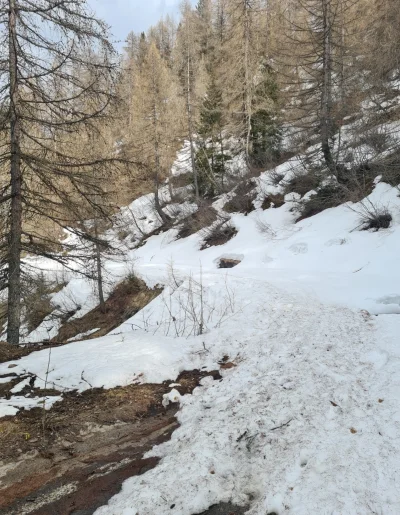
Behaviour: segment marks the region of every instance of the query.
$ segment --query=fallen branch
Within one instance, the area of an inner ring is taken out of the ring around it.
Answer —
[[[287,422],[279,426],[275,427],[271,429],[270,430],[270,431],[274,431],[282,428],[288,426],[293,419],[293,418],[291,419]]]

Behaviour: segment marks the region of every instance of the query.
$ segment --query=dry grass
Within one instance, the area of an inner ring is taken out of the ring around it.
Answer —
[[[365,200],[361,202],[357,208],[352,210],[358,213],[360,223],[359,228],[362,230],[374,230],[375,232],[381,229],[385,229],[389,228],[392,221],[392,216],[389,210],[386,206],[383,206],[372,203],[369,199],[365,199]]]
[[[120,325],[139,311],[160,294],[162,290],[159,288],[149,289],[144,282],[134,276],[130,276],[122,282],[118,284],[105,303],[105,312],[101,311],[99,306],[88,313],[81,318],[67,322],[62,326],[58,334],[53,340],[57,342],[65,342],[79,334],[84,333],[92,329],[99,328],[99,330],[84,339],[100,337],[106,334]]]

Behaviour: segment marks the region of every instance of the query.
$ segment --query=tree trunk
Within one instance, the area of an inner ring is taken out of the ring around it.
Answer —
[[[95,245],[96,259],[96,264],[97,272],[96,276],[99,301],[100,308],[101,314],[106,312],[105,303],[103,286],[102,263],[101,251],[100,244],[98,240],[98,234],[97,219],[95,222],[95,235],[96,241]]]
[[[245,114],[246,122],[245,120],[246,138],[246,155],[247,163],[250,163],[251,146],[250,135],[251,137],[252,114],[252,78],[250,75],[249,65],[250,51],[249,47],[250,45],[250,30],[249,5],[247,4],[247,0],[243,0],[244,16],[244,55],[245,77]]]
[[[322,18],[323,42],[323,80],[321,100],[321,147],[325,162],[331,173],[336,174],[336,168],[332,154],[331,148],[332,126],[332,34],[331,19],[330,0],[322,0],[322,8],[323,14]]]
[[[22,199],[21,188],[22,184],[21,171],[19,98],[16,22],[16,0],[9,0],[9,67],[10,89],[10,130],[11,164],[10,168],[11,182],[11,216],[9,238],[8,269],[8,315],[7,338],[8,344],[19,345],[21,304],[21,246],[22,224]]]
[[[191,93],[190,66],[190,54],[188,48],[187,55],[187,81],[186,90],[187,88],[186,97],[186,106],[188,125],[188,131],[190,147],[190,153],[191,163],[194,181],[195,191],[195,197],[198,202],[200,197],[199,193],[198,178],[195,160],[195,151],[193,137],[193,123],[192,116]]]
[[[154,206],[164,225],[168,224],[168,218],[162,209],[159,198],[159,185],[160,163],[159,141],[158,138],[157,113],[157,109],[154,96],[153,111],[153,117],[154,139],[154,154],[155,160],[154,183]],[[153,81],[153,85],[154,91],[156,86]],[[155,95],[155,90],[152,94]]]

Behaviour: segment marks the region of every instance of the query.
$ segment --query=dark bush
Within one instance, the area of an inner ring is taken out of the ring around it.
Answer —
[[[321,182],[322,177],[319,171],[312,169],[305,174],[296,173],[292,178],[285,182],[284,187],[284,194],[286,194],[294,192],[300,194],[302,198],[306,193],[312,190],[316,190],[319,186]]]
[[[374,185],[374,181],[377,175],[379,175],[379,170],[378,166],[371,163],[363,163],[349,168],[342,166],[337,166],[337,177],[338,183],[344,186],[348,191],[348,200],[350,201],[357,202],[361,200],[372,192]]]
[[[216,246],[223,245],[235,236],[238,232],[236,228],[228,221],[224,221],[209,228],[204,229],[203,234],[203,238],[202,243],[200,249],[203,250],[208,248],[212,246]]]
[[[370,218],[368,221],[364,222],[364,225],[362,229],[365,230],[373,229],[377,231],[380,229],[387,229],[390,225],[392,218],[391,214],[387,212],[388,213],[383,213]]]
[[[360,216],[359,220],[361,225],[359,226],[361,230],[371,230],[378,231],[381,229],[385,229],[389,228],[392,220],[392,216],[389,211],[386,207],[378,206],[374,205],[371,201],[365,200],[367,201],[361,202],[360,207],[356,210]]]
[[[339,185],[332,184],[321,187],[316,194],[312,196],[308,199],[300,202],[299,205],[300,216],[297,220],[297,222],[309,217],[313,216],[329,208],[336,207],[338,206],[347,200],[345,192]]]

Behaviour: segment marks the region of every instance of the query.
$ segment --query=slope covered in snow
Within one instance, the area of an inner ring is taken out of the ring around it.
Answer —
[[[179,240],[177,228],[149,237],[139,249],[128,241],[125,261],[108,260],[106,265],[117,281],[133,269],[149,286],[164,285],[163,293],[107,336],[30,354],[16,362],[0,364],[0,377],[15,374],[22,380],[13,397],[2,400],[3,415],[15,413],[20,405],[20,390],[35,375],[35,387],[64,390],[122,386],[138,382],[161,382],[189,369],[213,370],[225,359],[221,382],[206,377],[192,395],[178,396],[179,384],[164,403],[180,401],[179,427],[170,441],[152,450],[150,455],[163,457],[157,468],[125,482],[121,493],[97,511],[98,515],[196,514],[217,503],[230,502],[249,507],[248,514],[334,514],[400,513],[399,474],[400,452],[400,352],[397,341],[400,328],[400,279],[397,268],[400,251],[400,201],[398,189],[379,182],[366,201],[387,208],[393,217],[390,228],[376,232],[359,230],[360,204],[345,204],[296,223],[295,194],[287,195],[284,206],[231,215],[238,234],[225,244],[201,250],[201,232]],[[154,231],[159,224],[151,207],[151,196],[145,196],[121,211],[119,223],[108,235],[112,239],[122,227],[131,227],[131,243]],[[58,299],[79,296],[83,311],[94,302],[85,279],[75,277],[58,295]],[[281,191],[270,184],[268,171],[258,179],[258,193]],[[218,268],[221,258],[241,261],[236,267],[228,271]],[[285,163],[277,170],[282,176],[291,173],[291,164]],[[193,205],[178,206],[178,212],[187,214],[194,209]],[[175,168],[178,174],[184,159],[180,155]],[[213,206],[220,211],[224,202],[220,198]]]

